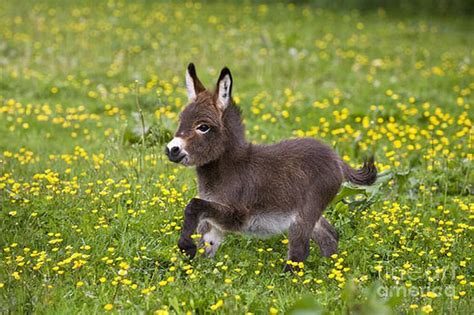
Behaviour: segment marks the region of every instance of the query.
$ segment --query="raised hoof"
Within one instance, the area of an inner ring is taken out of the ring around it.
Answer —
[[[178,242],[178,246],[181,252],[185,253],[191,259],[195,257],[197,251],[197,247],[192,241],[184,240],[180,239]]]

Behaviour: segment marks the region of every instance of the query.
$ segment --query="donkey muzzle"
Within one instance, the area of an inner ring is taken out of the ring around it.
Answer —
[[[183,148],[184,141],[180,138],[179,137],[175,137],[166,147],[165,152],[168,157],[170,161],[177,163],[181,162],[185,157],[186,153]]]

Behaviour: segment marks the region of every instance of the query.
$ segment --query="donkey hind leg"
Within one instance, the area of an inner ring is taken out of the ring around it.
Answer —
[[[219,228],[215,226],[211,223],[205,220],[204,220],[199,223],[197,230],[198,234],[202,235],[201,239],[198,246],[204,248],[206,256],[211,258],[214,257],[224,237],[224,233]]]
[[[322,215],[314,227],[311,238],[319,245],[321,253],[324,257],[329,257],[337,252],[338,238],[338,234],[334,227],[333,227]]]
[[[297,263],[302,262],[309,256],[310,250],[310,244],[311,230],[314,224],[308,224],[308,222],[305,224],[296,221],[289,226],[289,231],[288,235],[289,239],[288,258],[292,263]],[[299,267],[291,264],[287,264],[284,269],[284,271],[299,270]]]

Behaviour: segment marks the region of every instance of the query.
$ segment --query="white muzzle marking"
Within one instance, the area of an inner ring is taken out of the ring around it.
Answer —
[[[177,147],[183,152],[185,153],[184,148],[185,144],[184,140],[180,137],[175,137],[167,144],[167,148],[171,151],[172,148]]]
[[[170,151],[174,148],[176,147],[179,148],[180,154],[183,157],[179,163],[180,163],[187,166],[188,164],[189,166],[189,158],[188,153],[185,149],[186,142],[180,137],[174,137],[167,145],[168,150]]]

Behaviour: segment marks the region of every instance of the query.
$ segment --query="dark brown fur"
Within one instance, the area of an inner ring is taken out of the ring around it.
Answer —
[[[244,130],[239,109],[233,104],[231,96],[232,86],[232,78],[228,69],[224,68],[219,78],[215,93],[205,90],[197,77],[194,66],[190,64],[187,75],[192,78],[191,83],[190,103],[180,115],[180,124],[176,135],[183,147],[168,147],[167,152],[172,160],[196,166],[198,180],[199,198],[193,198],[185,208],[184,223],[178,247],[192,257],[196,254],[196,246],[190,237],[198,229],[211,244],[208,253],[214,255],[222,236],[227,232],[238,232],[262,235],[268,235],[281,232],[289,225],[289,244],[288,259],[295,262],[303,262],[309,254],[309,243],[311,238],[317,242],[324,256],[330,256],[337,251],[338,236],[336,231],[321,214],[338,192],[344,179],[359,184],[371,185],[375,180],[377,173],[372,159],[366,162],[361,170],[354,170],[344,163],[330,147],[314,139],[308,138],[286,140],[274,145],[253,145],[244,140]],[[196,128],[204,124],[211,128],[203,135]],[[194,84],[195,95],[191,92]]]

